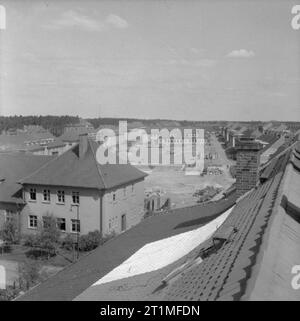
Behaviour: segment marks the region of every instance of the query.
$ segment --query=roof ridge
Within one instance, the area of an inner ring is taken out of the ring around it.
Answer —
[[[274,157],[269,160],[260,168],[260,170],[264,170],[267,166],[271,164],[271,162],[279,158],[280,157],[290,149],[293,149],[298,142],[297,141],[295,142],[291,145],[287,147],[282,151]]]
[[[96,164],[97,171],[99,175],[101,181],[102,181],[105,188],[106,189],[107,189],[107,185],[102,174],[98,165],[98,163],[96,157],[96,156],[93,149],[91,145],[91,141],[88,139],[87,138],[89,146],[92,152],[92,155],[94,160]]]

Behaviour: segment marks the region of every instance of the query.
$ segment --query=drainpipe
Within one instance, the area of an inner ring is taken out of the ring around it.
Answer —
[[[100,192],[100,234],[102,238],[103,236],[103,195],[101,190]]]

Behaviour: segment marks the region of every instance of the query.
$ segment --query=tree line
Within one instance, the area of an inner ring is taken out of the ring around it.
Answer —
[[[65,126],[69,124],[75,124],[80,122],[79,116],[53,116],[49,115],[45,116],[20,116],[14,115],[16,116],[0,116],[0,134],[3,131],[20,129],[24,129],[24,126],[34,125],[38,125],[42,127],[50,132],[55,136],[60,136],[63,132]]]

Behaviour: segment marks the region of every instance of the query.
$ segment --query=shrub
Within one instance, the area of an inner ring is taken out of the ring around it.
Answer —
[[[19,265],[19,285],[20,289],[24,290],[28,290],[28,289],[39,281],[39,276],[40,265],[36,262],[25,262]]]
[[[36,235],[31,234],[29,235],[25,235],[23,238],[23,245],[30,247],[36,247],[38,244],[38,236]]]
[[[6,221],[3,225],[2,229],[0,233],[0,237],[6,242],[10,244],[17,243],[18,239],[18,232],[17,225],[15,221]]]
[[[44,257],[48,255],[49,257],[56,254],[56,250],[59,245],[60,241],[60,232],[56,224],[56,219],[52,216],[45,216],[44,219],[44,226],[40,228],[37,234],[33,235],[28,235],[24,237],[24,245],[34,248],[26,253],[31,257],[37,258],[40,256]]]
[[[97,230],[95,231],[87,233],[89,234],[82,235],[79,237],[78,246],[79,251],[86,252],[86,251],[90,251],[96,248],[100,245],[102,245],[110,239],[114,237],[115,233],[114,232],[109,234],[104,237],[101,237],[101,233]],[[75,241],[76,244],[76,240],[73,235],[68,234],[61,242],[61,247],[65,249],[70,251],[73,250],[73,245]],[[77,250],[77,245],[76,248]]]
[[[61,247],[69,251],[71,251],[73,248],[74,238],[72,237],[73,236],[69,234],[61,240]]]
[[[99,231],[92,231],[94,232],[89,232],[88,234],[80,236],[79,240],[79,244],[78,244],[80,252],[81,251],[90,251],[94,249],[100,245],[101,239],[101,235]]]
[[[9,286],[5,289],[0,289],[0,301],[9,301],[13,300],[19,293],[19,290],[14,288],[10,286]]]

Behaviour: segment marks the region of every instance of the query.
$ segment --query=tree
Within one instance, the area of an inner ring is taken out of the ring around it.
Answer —
[[[25,239],[24,245],[30,246],[32,248],[27,254],[36,258],[41,256],[47,254],[49,259],[50,254],[56,254],[57,249],[60,243],[60,231],[57,226],[56,218],[51,215],[47,214],[47,215],[43,217],[43,225],[39,226],[38,233],[34,235],[28,236]]]
[[[56,217],[55,219],[52,215],[48,215],[44,217],[44,223],[38,235],[38,242],[37,242],[42,249],[46,250],[50,253],[51,252],[56,252],[57,247],[59,246],[60,240],[60,232],[57,226]]]
[[[10,244],[16,243],[18,240],[18,229],[15,220],[11,220],[13,221],[6,221],[4,224],[0,233],[0,236],[3,240],[4,241]]]
[[[19,266],[19,288],[26,291],[27,290],[32,286],[38,282],[40,277],[39,270],[40,272],[40,264],[34,261],[24,261],[26,262],[22,262]]]

